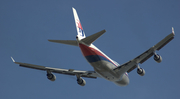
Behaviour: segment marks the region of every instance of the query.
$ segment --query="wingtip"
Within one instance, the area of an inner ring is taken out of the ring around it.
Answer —
[[[174,28],[172,26],[172,32],[175,36]]]
[[[73,10],[76,10],[74,9],[76,8],[72,7]]]
[[[13,57],[11,57],[12,60],[15,64],[15,59],[14,61]]]
[[[56,40],[47,40],[50,42],[54,42]]]

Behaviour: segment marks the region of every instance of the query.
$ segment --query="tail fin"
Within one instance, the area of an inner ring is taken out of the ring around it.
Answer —
[[[85,44],[90,45],[92,43],[103,34],[107,31],[105,30],[103,30],[99,32],[85,38],[80,41],[83,42]],[[47,40],[51,42],[52,42],[65,44],[70,45],[78,46],[78,42],[75,40]]]
[[[81,24],[79,18],[75,9],[73,8],[72,7],[73,11],[74,17],[77,30],[77,35],[78,33],[77,38],[78,36],[78,41],[76,40],[47,40],[51,42],[52,42],[65,44],[70,45],[78,46],[78,43],[82,43],[88,45],[92,44],[93,42],[103,34],[107,31],[105,30],[103,30],[90,36],[86,37]]]
[[[80,39],[82,39],[86,37],[83,29],[80,21],[75,8],[72,8],[74,16],[75,23],[76,25],[77,33],[77,37]]]

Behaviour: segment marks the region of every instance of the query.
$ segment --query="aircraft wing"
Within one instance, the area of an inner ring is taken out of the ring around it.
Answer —
[[[128,62],[125,62],[127,63],[121,65],[113,70],[118,71],[123,74],[123,73],[128,72],[128,73],[135,69],[138,65],[140,63],[142,64],[143,63],[152,56],[154,55],[156,50],[158,50],[158,51],[173,39],[175,34],[174,31],[173,27],[172,29],[172,33],[167,36],[162,40],[152,47],[140,55],[133,59]]]
[[[19,66],[20,66],[33,69],[41,70],[51,72],[62,74],[69,75],[76,75],[77,74],[82,76],[80,77],[94,78],[101,77],[94,71],[85,71],[70,69],[66,69],[56,68],[48,67],[37,65],[29,64],[27,63],[15,62],[15,60],[11,57],[14,63],[19,64]]]

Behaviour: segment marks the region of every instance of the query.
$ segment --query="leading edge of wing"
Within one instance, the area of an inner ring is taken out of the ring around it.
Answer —
[[[70,75],[74,75],[78,74],[82,76],[80,77],[94,78],[101,77],[99,76],[98,75],[95,71],[84,71],[80,70],[68,69],[55,68],[42,66],[38,65],[30,64],[26,63],[16,62],[11,56],[12,61],[17,64],[19,64],[19,66],[33,69],[41,70],[48,71],[61,74]]]

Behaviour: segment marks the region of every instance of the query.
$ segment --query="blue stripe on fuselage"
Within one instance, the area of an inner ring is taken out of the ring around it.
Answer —
[[[91,55],[89,56],[85,56],[85,57],[88,61],[88,62],[92,63],[93,62],[101,61],[102,60],[107,61],[111,63],[113,63],[111,61],[106,58],[102,56],[96,55]]]

